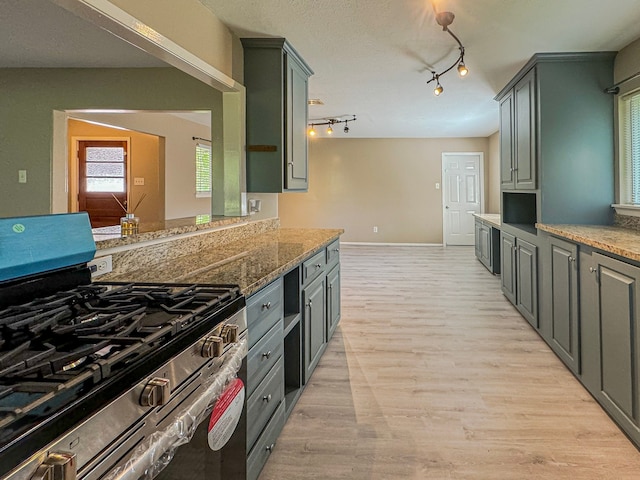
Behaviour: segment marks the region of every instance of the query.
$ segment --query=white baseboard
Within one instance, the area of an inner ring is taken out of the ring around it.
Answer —
[[[417,247],[442,247],[444,244],[432,243],[393,243],[371,242],[347,242],[341,241],[340,244],[343,245],[366,246],[401,246],[406,247],[404,246]]]

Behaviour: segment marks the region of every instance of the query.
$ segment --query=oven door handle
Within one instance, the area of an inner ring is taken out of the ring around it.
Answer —
[[[125,464],[112,470],[109,474],[105,476],[103,480],[138,480],[142,477],[151,473],[151,477],[155,477],[172,460],[175,449],[191,440],[196,429],[204,419],[224,390],[228,383],[235,379],[247,354],[247,340],[245,336],[224,355],[224,362],[219,372],[210,378],[201,394],[185,408],[181,412],[170,426],[149,436],[135,450]]]

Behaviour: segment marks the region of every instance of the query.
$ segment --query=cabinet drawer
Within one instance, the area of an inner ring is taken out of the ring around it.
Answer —
[[[282,280],[278,279],[251,297],[247,301],[247,313],[248,335],[249,349],[268,331],[272,328],[283,315],[283,295]]]
[[[339,238],[327,246],[326,251],[326,261],[327,265],[332,265],[339,262],[340,252],[340,243]]]
[[[247,460],[247,479],[252,480],[256,480],[274,448],[278,437],[284,425],[285,419],[285,409],[284,402],[281,402],[272,418],[252,449],[249,454]]]
[[[247,395],[250,395],[260,383],[267,373],[275,364],[278,358],[282,356],[283,348],[283,325],[281,320],[253,347],[249,351],[247,359]]]
[[[303,285],[308,283],[319,275],[323,270],[326,264],[326,253],[324,249],[323,249],[304,262],[303,263]]]
[[[284,397],[284,362],[283,357],[279,358],[274,366],[247,401],[247,448],[250,450],[253,445],[266,424]]]

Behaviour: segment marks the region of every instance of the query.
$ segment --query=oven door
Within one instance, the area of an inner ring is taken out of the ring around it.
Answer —
[[[160,480],[245,480],[247,476],[246,469],[246,460],[247,456],[246,445],[246,397],[243,402],[242,413],[231,437],[223,447],[216,451],[212,450],[209,445],[209,430],[211,414],[207,416],[198,426],[190,442],[176,449],[173,457],[155,479]],[[238,376],[246,385],[246,358],[245,358]]]
[[[146,432],[144,440],[137,445],[131,454],[126,455],[126,460],[117,462],[121,465],[113,469],[107,475],[99,476],[100,480],[149,480],[154,478],[169,479],[222,479],[229,480],[246,478],[246,400],[242,400],[240,417],[234,429],[226,428],[225,445],[216,452],[209,448],[209,425],[211,421],[211,415],[225,399],[226,387],[246,384],[246,363],[247,345],[246,334],[240,339],[230,350],[225,352],[218,371],[205,379],[198,372],[195,377],[202,383],[193,393],[176,405],[165,405],[169,410],[161,410],[155,413],[164,417],[156,424],[150,416],[143,420],[145,430],[154,424],[156,428]],[[218,438],[217,449],[224,443]],[[233,405],[240,406],[237,400]]]

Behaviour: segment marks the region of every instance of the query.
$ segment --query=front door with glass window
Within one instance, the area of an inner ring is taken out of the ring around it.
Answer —
[[[89,215],[92,227],[94,228],[113,225],[119,225],[120,219],[124,214],[122,206],[127,207],[127,141],[80,141],[78,154],[79,162],[79,188],[78,193],[79,211],[86,211]]]

